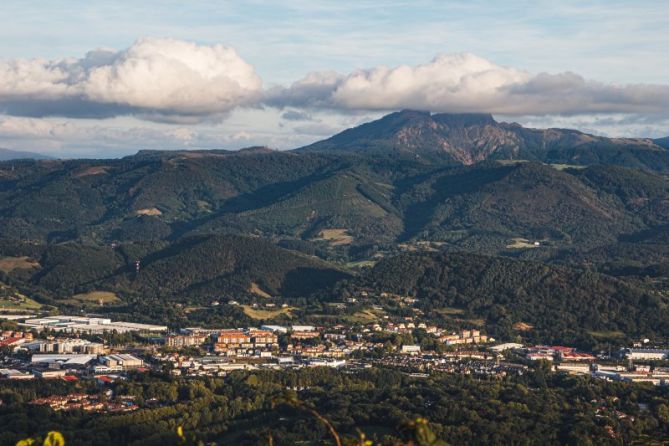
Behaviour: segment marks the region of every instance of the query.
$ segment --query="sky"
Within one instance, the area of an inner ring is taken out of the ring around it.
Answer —
[[[39,152],[60,157],[119,157],[144,149],[238,148],[259,145],[280,149],[296,148],[395,110],[408,108],[441,112],[490,112],[500,121],[514,121],[531,127],[570,127],[605,136],[654,137],[669,136],[669,5],[665,0],[607,1],[517,1],[377,0],[188,1],[3,0],[0,16],[0,147]]]

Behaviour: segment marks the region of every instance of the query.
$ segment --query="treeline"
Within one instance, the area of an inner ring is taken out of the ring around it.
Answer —
[[[242,445],[265,445],[270,432],[275,445],[327,443],[329,436],[325,426],[290,401],[297,401],[328,419],[342,436],[359,437],[359,430],[376,443],[388,444],[406,437],[400,428],[418,417],[428,418],[433,433],[450,444],[480,445],[536,444],[539,438],[544,445],[618,445],[653,439],[658,441],[669,438],[669,410],[667,389],[660,387],[619,384],[551,374],[541,364],[534,371],[516,378],[481,380],[459,375],[435,374],[427,378],[413,378],[397,371],[378,369],[352,373],[323,368],[294,371],[235,372],[227,377],[192,380],[174,379],[159,375],[143,375],[113,384],[116,395],[133,395],[144,408],[132,413],[113,415],[99,415],[80,412],[53,412],[50,408],[25,404],[34,397],[76,391],[103,392],[86,383],[0,383],[0,426],[0,444],[13,444],[15,440],[51,430],[61,431],[70,445],[160,445],[179,444],[175,433],[178,426],[206,442]]]

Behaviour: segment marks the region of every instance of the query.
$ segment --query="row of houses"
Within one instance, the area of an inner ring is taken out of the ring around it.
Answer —
[[[51,396],[32,400],[29,404],[38,405],[45,405],[56,411],[83,410],[89,412],[126,412],[136,410],[140,407],[135,402],[133,397],[127,396],[117,399],[117,401],[103,401],[99,399],[97,395],[93,395],[74,393],[62,396]]]
[[[463,330],[458,333],[453,333],[445,335],[440,336],[439,339],[442,342],[447,345],[474,344],[479,344],[483,343],[494,342],[494,338],[489,338],[487,335],[483,334],[477,329],[471,330]]]

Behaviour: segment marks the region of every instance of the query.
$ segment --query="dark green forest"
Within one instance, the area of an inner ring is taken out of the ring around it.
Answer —
[[[134,395],[140,403],[150,402],[154,407],[117,415],[93,415],[80,412],[54,412],[49,408],[24,404],[37,396],[78,391],[99,393],[103,390],[85,383],[74,385],[56,381],[0,384],[0,423],[4,428],[0,435],[0,444],[8,444],[39,432],[58,430],[66,437],[68,445],[159,445],[180,444],[176,431],[178,426],[201,440],[218,444],[265,445],[270,431],[275,445],[320,444],[329,438],[325,427],[302,409],[281,402],[296,398],[307,407],[313,408],[332,422],[341,436],[355,438],[359,430],[376,443],[387,444],[407,437],[401,428],[417,417],[427,418],[434,433],[450,444],[493,445],[536,444],[539,437],[544,445],[602,445],[647,444],[651,438],[658,442],[669,437],[669,408],[666,388],[640,385],[628,385],[550,374],[539,366],[524,376],[499,380],[474,379],[470,377],[435,373],[428,378],[412,378],[401,372],[382,369],[345,373],[325,368],[278,372],[233,373],[224,379],[183,380],[154,375],[137,376],[130,382],[118,382],[112,386],[117,395]]]

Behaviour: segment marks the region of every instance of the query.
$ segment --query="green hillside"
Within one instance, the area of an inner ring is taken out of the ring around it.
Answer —
[[[482,318],[488,330],[507,339],[519,336],[532,340],[547,342],[573,342],[586,346],[595,344],[589,333],[604,331],[623,332],[627,337],[652,336],[666,337],[669,332],[669,297],[665,293],[600,274],[583,270],[503,258],[461,253],[437,253],[433,254],[407,254],[383,260],[358,281],[358,287],[417,296],[420,300],[420,308],[427,314],[436,314],[440,308],[455,308],[464,310],[463,317]],[[515,325],[520,323],[529,325],[530,330],[516,330]]]
[[[5,241],[0,244],[0,257],[26,256],[38,263],[38,268],[15,270],[4,274],[3,278],[56,302],[74,295],[98,290],[116,292],[123,296],[163,297],[175,301],[204,301],[239,294],[247,294],[252,283],[271,294],[287,296],[305,296],[323,287],[350,276],[318,259],[277,247],[262,240],[235,236],[198,236],[184,238],[176,242],[131,243],[115,246],[91,246],[72,243],[53,245],[40,245]],[[140,272],[136,272],[135,263],[140,260]]]

